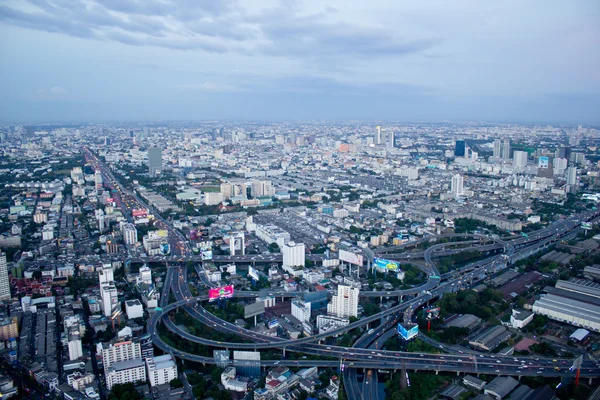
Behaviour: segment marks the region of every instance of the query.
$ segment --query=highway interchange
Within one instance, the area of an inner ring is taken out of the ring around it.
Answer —
[[[182,261],[195,259],[184,236],[158,215],[159,227],[169,231],[169,236],[176,240],[172,245],[172,257],[165,261],[177,263],[168,269],[161,299],[162,311],[156,312],[148,322],[147,328],[155,346],[182,359],[208,364],[215,363],[214,358],[196,355],[167,345],[160,336],[157,327],[161,324],[174,333],[188,340],[218,349],[278,349],[316,355],[329,358],[324,360],[261,360],[261,366],[284,365],[294,367],[342,367],[349,398],[356,398],[358,392],[357,370],[399,370],[403,368],[413,371],[443,371],[461,373],[558,377],[568,374],[573,360],[525,357],[505,357],[476,353],[425,354],[388,351],[378,349],[387,337],[394,336],[397,322],[411,321],[415,310],[448,292],[452,292],[499,270],[509,264],[526,257],[579,230],[582,221],[597,222],[598,211],[586,211],[577,216],[557,221],[546,228],[532,233],[527,237],[518,237],[504,240],[474,235],[456,234],[439,237],[461,238],[461,242],[448,242],[429,246],[423,253],[428,279],[423,285],[407,290],[379,291],[363,291],[361,297],[414,297],[369,317],[364,317],[349,325],[323,334],[292,340],[261,335],[220,319],[208,312],[201,304],[209,299],[206,295],[192,297],[187,281],[187,269]],[[501,249],[503,253],[482,260],[440,277],[432,258],[433,254],[452,254],[457,251],[446,247],[472,245],[472,249],[482,251]],[[192,335],[174,323],[168,316],[170,312],[180,307],[202,323],[218,331],[237,335],[252,343],[219,342]],[[365,326],[367,331],[351,348],[320,344],[320,340]],[[86,149],[88,159],[94,160],[94,166],[102,170],[105,185],[121,193],[126,192],[109,169]],[[584,360],[580,376],[592,378],[600,376],[600,366],[589,360]],[[262,262],[266,256],[255,256],[254,260],[223,258],[222,262]],[[365,375],[363,386],[377,384],[377,373]],[[275,297],[293,297],[301,293],[273,291]],[[236,297],[257,297],[259,293],[236,291]],[[401,251],[416,245],[412,243],[386,251]],[[131,193],[138,206],[147,206],[135,194]],[[385,258],[402,259],[407,256],[387,254]],[[380,325],[369,331],[369,323],[380,321]],[[201,272],[200,279],[207,286],[211,284]],[[171,291],[177,301],[167,305]],[[120,202],[119,207],[130,210],[134,207]],[[268,255],[275,262],[280,260],[280,255]],[[240,365],[240,360],[230,360],[230,365]],[[436,240],[430,237],[421,242]],[[321,261],[320,254],[314,261]],[[454,352],[449,347],[445,351]],[[372,398],[378,398],[375,392]]]

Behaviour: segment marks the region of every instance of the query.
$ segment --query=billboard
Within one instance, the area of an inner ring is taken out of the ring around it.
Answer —
[[[389,260],[379,258],[375,257],[373,262],[375,267],[382,270],[393,271],[398,271],[399,267],[399,265],[397,262]]]
[[[339,252],[339,260],[344,261],[355,265],[362,266],[364,260],[362,255],[361,254],[357,254],[352,252],[340,249]]]
[[[133,209],[132,212],[132,216],[135,217],[146,217],[147,215],[147,210],[145,209]]]
[[[405,340],[409,340],[416,336],[418,333],[418,325],[416,325],[408,329],[405,328],[402,324],[398,324],[397,331],[400,336]]]
[[[168,243],[164,243],[160,245],[161,252],[165,255],[169,254],[170,252],[170,245]]]
[[[217,299],[224,298],[232,298],[234,295],[234,289],[233,285],[230,285],[226,286],[214,288],[209,289],[209,301],[213,301]]]
[[[261,280],[260,279],[258,273],[258,272],[255,268],[251,267],[249,267],[249,269],[248,276],[249,276],[253,279],[257,281]]]
[[[274,318],[268,322],[268,328],[271,329],[277,328],[279,325],[279,321],[275,318]]]
[[[213,256],[213,254],[212,250],[203,250],[201,253],[202,260],[204,261],[208,260],[212,260]]]
[[[427,320],[436,319],[439,317],[440,308],[438,307],[434,307],[436,308],[430,308],[425,310],[425,312],[427,315]]]
[[[549,157],[545,156],[540,156],[538,159],[538,168],[544,169],[548,169],[549,167]]]

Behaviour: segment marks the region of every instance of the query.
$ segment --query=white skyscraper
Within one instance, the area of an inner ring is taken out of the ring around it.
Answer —
[[[102,343],[101,346],[102,361],[105,371],[114,363],[136,359],[141,359],[141,347],[140,343],[135,342],[128,340],[112,343]]]
[[[282,266],[284,270],[288,270],[292,267],[303,266],[305,265],[305,245],[302,243],[289,242],[284,244],[282,249],[283,257],[283,264]]]
[[[497,159],[501,158],[502,152],[502,142],[500,139],[496,139],[494,140],[493,157]]]
[[[114,274],[112,266],[110,263],[102,264],[102,268],[98,270],[99,282],[100,286],[101,286],[105,283],[113,282],[114,280]]]
[[[126,245],[132,245],[136,244],[138,240],[137,229],[134,224],[130,223],[125,223],[124,225],[123,223],[121,230],[123,234],[124,241]]]
[[[102,188],[103,180],[102,175],[100,170],[96,170],[95,173],[95,183],[96,189],[98,189]]]
[[[568,164],[568,160],[565,158],[554,158],[553,162],[554,164],[554,170],[555,174],[559,175],[563,175],[564,174]]]
[[[10,286],[8,276],[8,271],[6,253],[0,251],[0,300],[8,299],[11,297]]]
[[[463,194],[463,185],[464,183],[463,176],[459,174],[455,174],[452,178],[451,187],[451,191],[454,195],[459,196]]]
[[[328,305],[327,310],[329,314],[333,314],[341,318],[353,316],[357,318],[358,310],[358,300],[360,291],[359,289],[344,285],[338,285],[337,294],[333,295],[331,301]]]
[[[374,143],[375,145],[379,145],[382,144],[383,139],[382,136],[381,127],[379,126],[376,127],[376,132],[374,138]]]
[[[513,158],[513,167],[516,169],[523,170],[527,165],[528,153],[524,151],[514,151]]]
[[[112,314],[112,310],[119,306],[118,298],[118,294],[115,286],[112,282],[110,283],[103,283],[100,287],[102,302],[102,306],[103,312],[106,317],[110,317]]]
[[[504,140],[502,144],[502,159],[505,160],[509,160],[510,158],[510,140],[506,139],[508,140]]]

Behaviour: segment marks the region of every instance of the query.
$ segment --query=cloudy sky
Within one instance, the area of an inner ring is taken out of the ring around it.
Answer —
[[[351,119],[355,120],[532,122],[600,124],[600,0],[510,0],[496,1],[466,0],[367,0],[0,0],[0,122],[246,119]]]

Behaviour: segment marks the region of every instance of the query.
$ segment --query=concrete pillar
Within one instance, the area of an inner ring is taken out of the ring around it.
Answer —
[[[458,377],[460,375],[460,371],[458,371],[456,373]]]
[[[588,381],[589,386],[593,385],[592,384],[592,378],[590,377]]]
[[[438,375],[439,373],[438,369],[437,371],[436,369],[435,374]]]
[[[287,348],[283,347],[283,355],[284,359],[286,355],[286,349]]]

